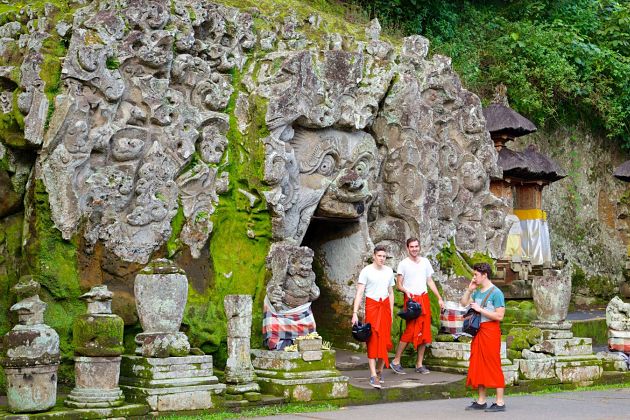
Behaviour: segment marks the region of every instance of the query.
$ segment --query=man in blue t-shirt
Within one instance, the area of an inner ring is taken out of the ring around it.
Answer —
[[[460,302],[464,306],[469,306],[481,314],[481,320],[480,327],[471,344],[471,352],[469,362],[469,368],[466,385],[478,389],[478,399],[469,406],[465,410],[481,410],[493,412],[506,410],[504,399],[504,391],[505,385],[503,372],[501,368],[501,337],[500,322],[503,318],[505,313],[505,300],[502,291],[490,282],[491,268],[487,263],[474,264],[474,271],[473,278]],[[487,393],[487,388],[496,388],[496,402],[488,408],[486,403]]]

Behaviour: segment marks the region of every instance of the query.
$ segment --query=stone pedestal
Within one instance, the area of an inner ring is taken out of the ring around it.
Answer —
[[[58,364],[46,365],[22,367],[5,367],[4,370],[6,376],[7,386],[7,396],[9,411],[16,413],[24,413],[45,411],[53,407],[56,402]]]
[[[227,295],[224,299],[224,306],[228,323],[228,335],[227,339],[228,357],[225,370],[226,394],[226,406],[238,406],[261,401],[260,386],[254,381],[254,369],[251,362],[250,343],[252,316],[252,297],[248,295]]]
[[[547,379],[556,378],[562,383],[588,383],[601,377],[603,371],[602,366],[602,361],[595,356],[592,351],[592,339],[575,337],[571,332],[571,323],[567,321],[533,321],[532,325],[542,329],[543,341],[527,350],[523,350],[523,359],[517,359],[513,362],[519,366],[520,375],[524,379]]]
[[[433,370],[439,371],[465,374],[468,372],[470,355],[470,343],[458,342],[433,342],[427,347],[427,351],[425,355],[425,364]],[[501,361],[506,385],[512,385],[517,383],[518,375],[518,366],[514,364],[507,358],[506,351],[506,342],[501,342]]]
[[[212,356],[207,355],[201,356],[172,357],[164,358],[149,358],[138,356],[122,356],[120,385],[128,401],[148,404],[153,411],[166,411],[199,410],[213,407],[212,395],[223,393],[226,385],[219,383],[217,377],[213,375]]]
[[[252,363],[254,367],[258,382],[263,392],[284,397],[288,401],[311,401],[344,398],[348,397],[348,378],[339,374],[335,367],[335,352],[331,350],[296,352],[257,350],[250,351],[253,357]]]
[[[121,406],[124,402],[124,397],[121,390],[118,385],[120,370],[121,356],[117,357],[75,357],[75,387],[65,400],[65,404],[70,407],[77,408],[101,408]]]

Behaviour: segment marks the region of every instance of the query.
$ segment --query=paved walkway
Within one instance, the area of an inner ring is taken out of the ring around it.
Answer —
[[[581,419],[596,420],[626,420],[630,418],[630,387],[600,391],[567,392],[539,395],[507,396],[506,403],[507,409],[506,413],[464,412],[464,407],[470,403],[471,399],[456,399],[409,402],[346,407],[336,411],[285,415],[278,415],[271,417],[261,417],[260,419],[288,420],[293,419],[346,419],[350,420],[385,419],[411,419],[436,418],[441,420],[462,419],[468,420],[496,418],[515,420],[559,420],[566,419],[577,420]]]

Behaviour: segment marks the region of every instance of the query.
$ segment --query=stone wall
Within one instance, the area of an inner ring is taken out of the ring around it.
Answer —
[[[617,143],[600,135],[595,135],[580,127],[540,131],[516,141],[511,147],[520,149],[531,143],[537,144],[542,152],[547,154],[559,163],[569,174],[566,178],[543,189],[543,208],[547,213],[554,257],[566,260],[569,265],[574,267],[574,293],[578,294],[577,303],[596,303],[588,297],[598,297],[600,303],[607,302],[618,283],[622,281],[628,242],[628,219],[630,186],[612,176],[614,169],[630,157],[627,151],[621,150]]]

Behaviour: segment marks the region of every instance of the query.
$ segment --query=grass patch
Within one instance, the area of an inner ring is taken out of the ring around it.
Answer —
[[[337,410],[340,408],[335,405],[326,403],[320,404],[311,404],[291,403],[286,404],[258,407],[238,412],[228,412],[212,413],[200,415],[187,415],[183,416],[177,415],[166,416],[165,419],[174,420],[191,420],[196,419],[219,420],[248,417],[271,416],[285,414],[306,413]]]
[[[563,384],[551,385],[543,389],[535,391],[529,392],[522,392],[510,393],[509,396],[526,395],[542,395],[563,392],[588,391],[595,391],[625,388],[629,387],[627,383],[613,383],[611,384],[602,384],[587,386],[575,386],[571,384]]]

